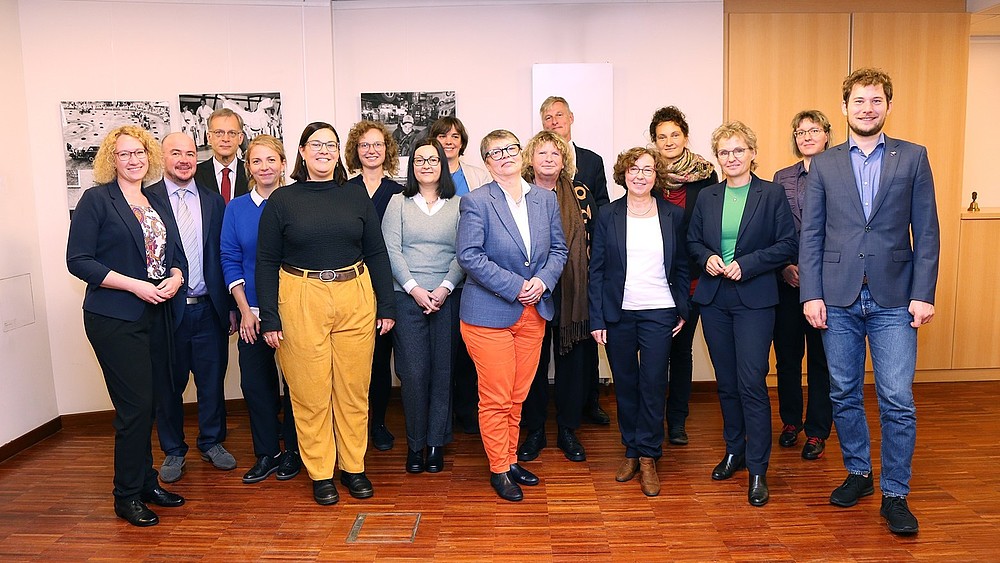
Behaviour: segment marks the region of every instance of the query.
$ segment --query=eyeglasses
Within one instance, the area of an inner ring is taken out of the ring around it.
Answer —
[[[118,160],[122,162],[127,162],[134,156],[139,160],[144,160],[147,156],[147,152],[144,148],[131,151],[120,151],[114,154]]]
[[[360,150],[365,151],[370,149],[380,150],[385,147],[385,142],[378,142],[370,143],[366,142],[362,142],[357,145]]]
[[[731,151],[727,150],[721,150],[717,152],[717,156],[720,161],[728,160],[728,157],[731,155],[736,158],[739,159],[743,158],[746,152],[751,149],[740,147]]]
[[[645,167],[641,168],[637,166],[632,166],[627,169],[628,173],[633,176],[639,176],[640,174],[648,178],[653,177],[656,172],[654,168],[650,167]]]
[[[824,132],[822,129],[816,128],[810,128],[812,129],[804,130],[798,129],[793,131],[794,138],[799,138],[803,137],[807,135],[811,137],[815,137]]]
[[[436,156],[426,158],[418,157],[413,157],[413,163],[415,167],[421,167],[426,164],[432,167],[437,167],[440,163],[440,158]]]
[[[518,155],[521,151],[521,146],[515,143],[502,148],[497,148],[486,152],[485,155],[495,161],[499,161],[503,159],[505,155],[513,157]]]
[[[307,146],[314,152],[319,152],[325,148],[330,152],[335,152],[339,150],[339,145],[337,141],[333,141],[323,142],[314,140],[306,143]]]
[[[220,138],[225,138],[234,139],[240,135],[243,131],[230,130],[226,130],[216,129],[209,132],[215,137]]]

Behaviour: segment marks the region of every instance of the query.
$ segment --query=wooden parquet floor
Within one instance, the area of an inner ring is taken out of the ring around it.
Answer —
[[[0,561],[541,561],[1000,561],[1000,382],[917,384],[918,434],[910,503],[922,527],[918,536],[903,539],[889,533],[879,516],[879,493],[846,510],[828,504],[828,495],[845,476],[835,436],[828,444],[827,455],[814,463],[800,459],[800,448],[774,447],[768,476],[772,501],[761,509],[747,505],[745,471],[726,482],[713,482],[708,475],[723,453],[719,407],[714,393],[695,393],[687,426],[692,441],[688,447],[667,446],[658,467],[664,491],[656,498],[643,497],[637,481],[619,484],[612,477],[623,453],[615,427],[584,426],[578,434],[587,449],[588,462],[569,463],[555,446],[555,423],[550,419],[549,444],[537,461],[525,464],[542,478],[541,486],[526,488],[522,503],[501,502],[489,487],[487,465],[478,436],[459,434],[448,448],[444,473],[409,475],[404,472],[405,445],[399,399],[390,404],[389,426],[397,436],[396,448],[387,452],[369,451],[366,465],[377,494],[371,499],[358,502],[341,489],[341,503],[328,508],[315,505],[306,473],[290,481],[243,485],[239,477],[253,462],[247,415],[232,414],[227,445],[241,465],[232,472],[221,472],[190,454],[184,479],[167,488],[187,497],[187,505],[176,509],[156,508],[162,523],[149,529],[133,528],[114,516],[111,495],[113,434],[109,424],[74,425],[0,465]],[[873,451],[878,468],[877,419],[873,387],[866,388],[870,421],[876,430]],[[602,404],[614,415],[614,397],[603,397]],[[777,436],[777,401],[771,394]]]

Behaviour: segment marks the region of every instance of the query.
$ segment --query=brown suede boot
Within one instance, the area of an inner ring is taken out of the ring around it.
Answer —
[[[616,482],[626,482],[632,479],[637,474],[639,467],[639,462],[637,458],[626,458],[622,462],[617,471],[615,476]]]
[[[660,491],[660,484],[656,470],[655,461],[653,458],[645,457],[639,457],[639,467],[640,483],[642,491],[646,496],[657,496]]]

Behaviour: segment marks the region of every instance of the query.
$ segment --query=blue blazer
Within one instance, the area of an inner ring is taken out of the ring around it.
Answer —
[[[622,197],[600,209],[591,252],[589,289],[589,310],[591,330],[602,330],[607,328],[607,323],[620,322],[627,266],[626,238],[627,234],[627,197]],[[684,209],[654,196],[657,208],[663,245],[664,271],[679,316],[686,320],[688,316],[688,294],[689,290],[688,257],[685,248]]]
[[[583,183],[592,193],[599,208],[610,202],[603,160],[597,153],[574,144],[577,172],[574,179]]]
[[[461,197],[456,249],[457,260],[467,274],[460,307],[460,319],[469,324],[492,328],[506,328],[512,326],[522,315],[524,307],[517,299],[525,281],[533,277],[540,278],[547,288],[536,307],[538,312],[545,320],[552,320],[554,312],[552,291],[560,277],[567,258],[567,250],[555,193],[533,185],[525,196],[532,249],[530,259],[501,187],[494,181]]]
[[[202,246],[203,269],[208,295],[214,309],[223,327],[229,327],[229,310],[235,310],[235,303],[228,291],[222,271],[220,247],[222,223],[225,210],[225,202],[220,194],[197,183],[196,181],[201,206],[203,247]],[[175,323],[179,323],[183,317],[188,287],[186,282],[173,301],[173,311]],[[155,196],[167,203],[167,208],[173,221],[177,223],[170,205],[164,181],[162,179],[148,188]]]
[[[82,309],[90,312],[126,321],[138,321],[148,304],[129,291],[107,288],[100,285],[112,270],[129,277],[143,280],[147,279],[145,240],[142,229],[116,180],[109,183],[89,188],[83,194],[72,216],[67,246],[67,266],[70,273],[88,283]],[[169,203],[146,188],[142,188],[143,192],[152,207],[159,215],[167,230],[166,262],[168,275],[171,268],[180,268],[187,277],[187,265],[178,230]],[[183,303],[183,298],[170,301]]]
[[[753,309],[775,306],[778,302],[778,290],[775,270],[790,263],[797,250],[797,238],[790,207],[782,186],[752,175],[750,186],[738,233],[734,257],[741,267],[741,280],[736,283],[736,290],[744,306]],[[687,238],[689,251],[703,271],[708,258],[713,255],[722,256],[721,243],[723,205],[726,187],[726,180],[701,191],[692,215]],[[701,274],[693,298],[694,302],[704,305],[711,304],[724,277]]]
[[[857,299],[866,273],[871,296],[881,307],[905,307],[912,300],[934,303],[939,262],[940,238],[933,180],[925,147],[886,136],[879,189],[875,197],[869,220],[865,218],[851,163],[848,143],[837,145],[813,158],[808,175],[799,254],[800,300],[824,299],[827,305],[848,307]]]

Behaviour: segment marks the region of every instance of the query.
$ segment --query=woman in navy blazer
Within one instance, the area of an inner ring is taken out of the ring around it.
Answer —
[[[723,437],[726,443],[726,455],[713,471],[712,479],[725,480],[745,466],[750,472],[748,500],[751,505],[764,506],[769,498],[766,474],[771,448],[771,418],[766,376],[778,294],[776,271],[790,261],[797,252],[796,234],[790,209],[782,187],[754,176],[757,139],[752,129],[735,120],[713,131],[712,146],[725,177],[723,182],[702,191],[693,212],[688,233],[688,251],[703,270],[692,300],[701,305],[704,335],[715,370],[724,423]]]
[[[94,159],[94,178],[102,184],[85,191],[72,215],[67,246],[68,271],[88,284],[83,305],[85,329],[101,367],[115,411],[114,506],[116,514],[135,526],[157,525],[159,517],[145,505],[180,506],[185,499],[161,488],[152,461],[151,434],[154,417],[153,365],[169,363],[169,347],[165,346],[169,313],[165,303],[182,289],[187,265],[169,204],[142,188],[142,181],[157,178],[164,164],[158,143],[147,131],[135,126],[122,126],[108,133]]]
[[[618,482],[630,481],[638,472],[642,491],[648,496],[656,496],[660,489],[655,463],[662,454],[668,358],[672,339],[683,328],[688,312],[688,263],[684,244],[683,209],[651,194],[656,189],[661,189],[666,178],[666,162],[655,149],[636,147],[620,153],[614,168],[614,180],[627,188],[626,196],[600,209],[591,255],[589,295],[591,329],[594,340],[605,345],[615,382],[618,419],[625,455],[615,477]]]
[[[508,130],[495,130],[481,141],[481,153],[494,181],[461,198],[456,250],[458,262],[468,274],[460,306],[461,332],[479,373],[479,419],[481,435],[491,468],[491,485],[500,497],[510,501],[520,501],[523,497],[519,484],[536,485],[538,478],[518,465],[516,456],[521,408],[529,390],[539,359],[546,321],[553,319],[554,309],[550,293],[559,279],[568,256],[555,193],[529,184],[521,178],[521,147],[517,138]]]

